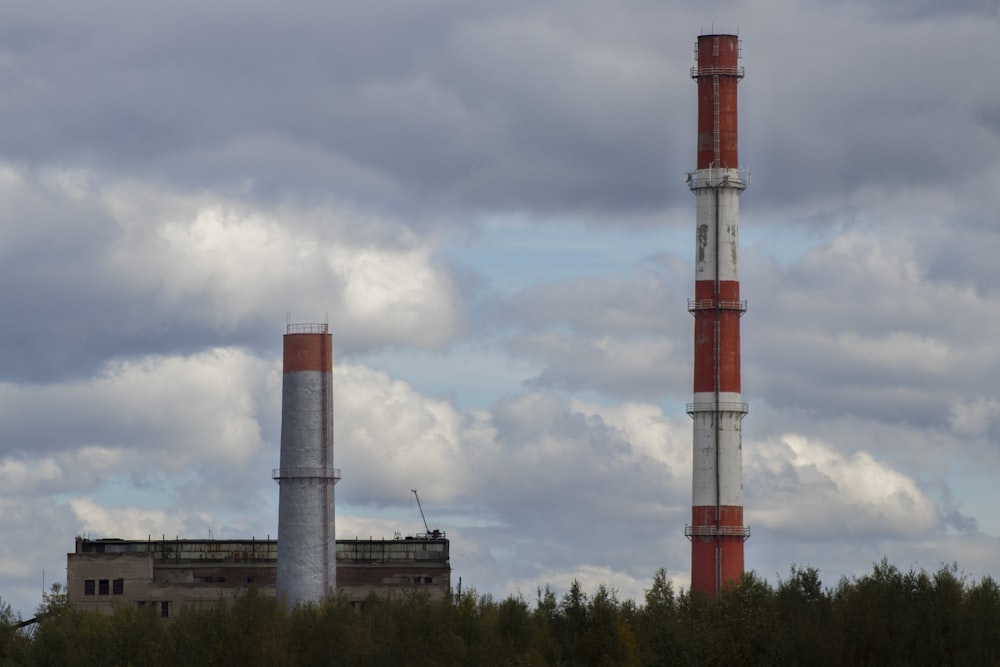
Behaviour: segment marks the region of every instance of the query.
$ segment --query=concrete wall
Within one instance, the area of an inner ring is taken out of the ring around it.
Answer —
[[[91,541],[77,538],[76,552],[67,555],[67,591],[70,603],[77,608],[97,610],[109,613],[119,604],[152,605],[167,618],[172,618],[185,609],[211,606],[221,600],[229,600],[254,586],[264,595],[275,596],[277,546],[275,541],[225,541],[174,540],[152,541],[104,540]],[[425,593],[433,599],[441,599],[450,594],[451,578],[448,540],[443,539],[345,540],[337,544],[337,593],[354,602],[364,601],[371,593],[393,597],[414,593]]]

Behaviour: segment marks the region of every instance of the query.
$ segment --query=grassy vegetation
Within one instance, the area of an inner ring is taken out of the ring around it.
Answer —
[[[451,600],[431,601],[417,594],[393,601],[372,597],[359,609],[340,599],[288,609],[252,589],[231,605],[184,613],[164,624],[152,608],[121,606],[111,615],[73,610],[58,591],[47,597],[33,631],[18,630],[9,606],[0,602],[0,665],[58,666],[133,665],[372,665],[824,665],[1000,665],[1000,588],[992,578],[969,581],[953,565],[934,572],[902,571],[883,561],[866,574],[825,589],[815,568],[795,567],[774,587],[753,574],[715,598],[675,593],[663,570],[656,573],[642,603],[619,599],[613,589],[603,586],[588,594],[576,582],[561,598],[545,587],[530,601],[514,596],[499,600],[471,591]]]

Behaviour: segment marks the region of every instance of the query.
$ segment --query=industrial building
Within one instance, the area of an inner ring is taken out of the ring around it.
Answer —
[[[69,602],[76,608],[111,612],[117,604],[152,605],[163,618],[171,618],[183,610],[214,605],[255,587],[266,595],[275,596],[279,544],[275,539],[223,540],[162,539],[158,540],[89,539],[76,537],[75,552],[67,554],[67,591]],[[341,540],[336,545],[337,593],[353,603],[363,602],[370,594],[390,597],[421,592],[433,599],[441,599],[451,593],[450,545],[444,533],[437,531],[409,538]]]
[[[152,605],[167,619],[186,609],[217,604],[253,587],[293,605],[340,595],[357,604],[373,594],[389,597],[407,592],[423,592],[435,599],[451,594],[449,543],[444,533],[436,529],[417,536],[387,540],[336,540],[334,488],[342,473],[333,466],[333,426],[332,339],[327,324],[288,324],[284,338],[280,462],[271,475],[279,484],[278,539],[223,540],[159,539],[136,540],[76,538],[75,552],[67,554],[67,592],[70,603],[77,608],[110,611],[118,604]]]
[[[742,447],[742,421],[748,410],[741,393],[740,319],[747,308],[741,297],[739,277],[739,196],[747,186],[747,175],[738,162],[737,86],[745,71],[739,66],[740,42],[736,35],[715,34],[699,36],[695,48],[697,66],[690,69],[698,90],[697,170],[687,175],[688,184],[696,199],[695,298],[688,301],[688,309],[694,316],[693,401],[687,407],[693,423],[692,521],[684,530],[691,543],[691,590],[714,595],[726,585],[738,582],[744,573],[744,544],[750,533],[743,516]]]

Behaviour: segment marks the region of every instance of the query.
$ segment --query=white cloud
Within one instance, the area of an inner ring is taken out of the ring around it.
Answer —
[[[626,455],[630,461],[652,460],[662,464],[670,474],[670,480],[663,480],[669,484],[690,482],[692,455],[692,428],[690,419],[686,417],[667,418],[658,406],[641,403],[625,403],[609,406],[599,406],[575,399],[572,403],[573,410],[589,414],[600,414],[603,420],[621,430],[630,445]]]
[[[30,488],[41,482],[48,482],[59,481],[62,477],[63,471],[53,458],[48,457],[40,461],[30,462],[6,458],[0,462],[0,484],[6,493],[23,493],[25,489]]]
[[[561,602],[575,580],[579,582],[581,590],[591,599],[599,586],[604,586],[609,592],[613,592],[620,601],[625,599],[642,600],[646,590],[650,587],[655,570],[637,576],[629,572],[602,565],[595,565],[583,563],[566,570],[547,570],[542,572],[535,578],[509,581],[504,584],[502,595],[522,595],[528,604],[534,604],[539,587],[544,588],[547,584],[556,596],[557,602]],[[679,581],[671,579],[676,592],[687,580],[683,578]]]
[[[748,499],[748,521],[799,540],[846,539],[869,536],[888,537],[916,537],[936,532],[944,527],[940,510],[913,478],[877,460],[864,450],[846,454],[826,444],[795,434],[787,434],[778,441],[756,442],[746,448],[745,476],[752,491]]]
[[[457,293],[449,278],[441,271],[433,268],[430,258],[432,248],[424,245],[405,250],[342,248],[331,251],[330,266],[343,285],[343,310],[337,313],[338,330],[342,327],[349,335],[354,328],[371,339],[417,346],[438,347],[451,340],[459,323],[456,309]]]
[[[450,339],[458,323],[456,290],[447,273],[432,264],[433,246],[397,223],[345,208],[304,210],[287,207],[257,207],[241,201],[206,195],[166,195],[129,183],[105,191],[102,197],[126,232],[108,263],[145,285],[143,291],[161,294],[166,301],[190,307],[192,302],[204,301],[202,314],[224,328],[248,319],[286,310],[300,318],[324,306],[335,321],[338,335],[356,344],[378,345],[389,343],[436,346]]]
[[[967,403],[956,401],[950,407],[949,424],[952,430],[960,435],[981,436],[987,433],[1000,414],[1000,402],[983,397],[979,397]]]
[[[451,502],[465,495],[472,480],[462,443],[463,415],[446,400],[426,398],[405,382],[391,378],[388,374],[362,366],[340,363],[335,367],[335,460],[345,473],[337,491],[352,494],[350,502],[377,502],[407,494],[411,488],[418,487],[425,498],[440,502]]]
[[[96,171],[51,169],[37,173],[6,166],[11,176],[0,184],[5,213],[0,216],[0,255],[8,258],[0,267],[0,280],[32,286],[33,300],[15,292],[0,292],[0,303],[13,325],[0,334],[1,350],[26,345],[32,353],[18,355],[4,366],[34,377],[42,370],[54,373],[94,368],[111,357],[161,351],[164,340],[220,344],[227,340],[257,338],[263,322],[278,327],[288,313],[298,321],[334,321],[341,349],[368,350],[392,344],[436,348],[446,345],[463,325],[459,291],[447,269],[436,260],[438,236],[433,230],[420,234],[399,221],[328,200],[307,206],[262,204],[237,195],[174,191]],[[47,308],[59,303],[60,327],[42,325]],[[25,357],[40,359],[30,367]]]
[[[954,347],[942,340],[924,336],[919,336],[909,332],[892,332],[888,336],[864,337],[854,333],[847,333],[838,337],[836,344],[840,349],[843,356],[852,357],[872,366],[890,369],[905,368],[925,374],[942,374],[955,366],[963,355],[961,350]]]
[[[63,504],[54,502],[51,497],[37,496],[28,498],[16,492],[8,496],[0,488],[0,532],[3,536],[0,545],[0,597],[27,618],[33,616],[34,609],[41,601],[41,594],[52,582],[64,580],[67,552],[73,550],[73,537],[77,530],[72,512]]]
[[[212,525],[210,514],[206,512],[189,514],[180,513],[171,508],[149,509],[137,507],[105,507],[87,496],[69,500],[69,505],[76,518],[80,533],[90,534],[94,537],[117,537],[125,539],[139,539],[151,536],[180,536],[189,537],[206,534],[204,528]]]
[[[393,539],[397,533],[404,536],[410,536],[425,532],[418,511],[414,505],[412,516],[405,517],[401,510],[399,518],[389,518],[365,516],[362,509],[356,510],[349,514],[341,513],[336,517],[336,531],[338,540],[365,539]]]
[[[25,386],[9,383],[0,384],[0,414],[9,448],[27,457],[46,451],[65,451],[105,472],[123,458],[122,453],[141,454],[147,467],[151,461],[164,469],[176,471],[196,461],[218,461],[234,464],[245,462],[264,446],[258,429],[256,385],[271,365],[254,358],[243,350],[220,348],[189,356],[152,356],[141,359],[108,363],[99,377],[38,386]]]
[[[680,389],[680,377],[688,381],[689,360],[678,354],[672,340],[664,338],[644,338],[632,339],[607,336],[595,337],[549,331],[523,334],[514,337],[507,347],[515,354],[545,362],[547,367],[531,384],[541,387],[576,391],[597,390],[616,396],[635,398],[645,398]]]
[[[90,446],[45,456],[40,458],[30,458],[25,454],[4,457],[0,462],[0,493],[15,495],[24,498],[60,492],[64,493],[92,489],[123,463],[125,453],[121,450]]]

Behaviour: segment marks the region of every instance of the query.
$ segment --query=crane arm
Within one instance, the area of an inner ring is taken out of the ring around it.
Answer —
[[[429,528],[418,496],[417,489],[410,489],[415,497],[425,528],[425,531],[428,535],[431,532]]]

